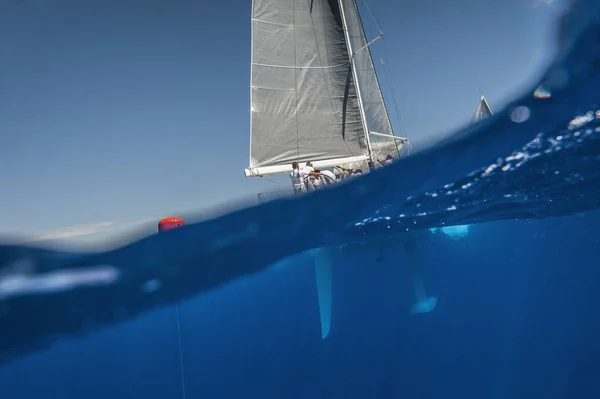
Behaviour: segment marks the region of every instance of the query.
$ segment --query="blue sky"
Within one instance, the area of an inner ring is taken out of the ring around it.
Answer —
[[[279,187],[265,180],[244,177],[243,169],[248,166],[249,138],[250,0],[225,2],[131,1],[6,0],[0,4],[0,183],[0,233],[32,234],[69,226],[101,226],[107,228],[205,208]],[[493,109],[498,110],[535,79],[553,54],[554,23],[559,14],[559,1],[541,0],[368,0],[369,7],[386,37],[371,48],[377,61],[382,56],[392,79],[403,131],[399,127],[389,83],[376,61],[395,132],[410,137],[414,150],[469,122],[482,90]],[[374,37],[372,17],[364,12],[363,21],[369,37]]]

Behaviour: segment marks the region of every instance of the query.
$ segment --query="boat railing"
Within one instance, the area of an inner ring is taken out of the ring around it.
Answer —
[[[293,191],[290,189],[282,189],[278,190],[270,191],[266,192],[262,192],[258,194],[257,195],[259,203],[261,204],[277,199],[293,195]]]
[[[344,173],[336,174],[339,178],[335,179],[323,174],[320,176],[325,179],[325,183],[322,180],[321,184],[315,185],[311,182],[312,177],[308,176],[304,177],[302,185],[303,184],[305,189],[297,193],[296,193],[291,189],[282,189],[273,191],[258,193],[257,197],[260,204],[276,199],[299,194],[303,192],[317,190],[327,186],[341,182],[355,177],[360,174],[354,174],[351,170],[345,169],[341,169]],[[375,168],[383,167],[385,165],[377,165]],[[368,169],[364,171],[368,174]]]
[[[295,192],[291,189],[289,190],[279,190],[266,192],[262,192],[256,195],[260,204],[276,199],[288,196],[296,195],[300,194]],[[303,192],[316,190],[329,185],[337,183],[339,180],[332,179],[330,176],[322,175],[322,177],[327,181],[317,185],[313,185],[310,181],[311,178],[309,176],[305,177],[303,183],[306,190],[300,191]]]

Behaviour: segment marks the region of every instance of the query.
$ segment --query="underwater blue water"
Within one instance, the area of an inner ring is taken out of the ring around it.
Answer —
[[[285,268],[270,269],[249,280],[237,281],[213,293],[183,303],[181,311],[187,390],[187,397],[232,397],[294,398],[317,397],[348,398],[380,397],[434,398],[452,396],[468,398],[543,398],[598,397],[597,371],[600,364],[600,324],[597,310],[600,303],[600,270],[597,266],[600,214],[593,212],[584,216],[526,222],[509,221],[474,226],[469,236],[456,242],[437,235],[423,250],[423,277],[429,290],[440,298],[438,308],[430,314],[411,316],[407,312],[413,298],[402,251],[380,263],[374,262],[373,250],[336,260],[334,306],[334,321],[329,339],[320,340],[313,270],[303,258]],[[69,341],[50,351],[38,353],[0,369],[0,388],[12,398],[181,398],[175,314],[172,307],[160,309],[135,320],[99,332],[89,339]]]
[[[560,35],[561,52],[538,86],[493,117],[456,135],[444,143],[351,182],[299,198],[277,200],[147,238],[105,253],[79,254],[10,245],[0,245],[0,393],[7,398],[182,398],[181,373],[174,304],[179,302],[187,397],[336,398],[436,398],[450,396],[468,398],[599,398],[600,345],[598,252],[600,141],[600,5],[597,1],[578,1],[563,22]],[[428,291],[440,299],[432,313],[411,316],[412,292],[405,254],[396,241],[408,232],[471,223],[470,234],[459,241],[438,233],[418,244],[422,277]],[[311,253],[288,257],[314,248],[347,246],[334,254],[333,320],[330,337],[321,341]],[[386,246],[386,257],[379,259],[380,242]]]

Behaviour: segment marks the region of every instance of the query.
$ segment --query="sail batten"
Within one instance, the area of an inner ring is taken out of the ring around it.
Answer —
[[[272,68],[296,69],[298,70],[305,69],[332,69],[341,67],[346,66],[350,64],[350,62],[346,62],[340,64],[328,66],[301,66],[279,65],[263,64],[255,63],[251,64],[254,66]]]
[[[252,14],[251,105],[250,160],[248,169],[269,168],[287,165],[294,161],[319,161],[372,156],[369,146],[368,128],[386,134],[393,135],[376,78],[362,78],[360,74],[374,75],[374,70],[368,46],[354,0],[253,0]],[[365,82],[366,98],[360,102],[356,80],[361,91]],[[362,49],[353,56],[349,57],[349,48]],[[361,115],[361,104],[366,115]]]

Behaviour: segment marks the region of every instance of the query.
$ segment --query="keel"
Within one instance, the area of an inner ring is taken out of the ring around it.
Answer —
[[[435,309],[437,302],[437,298],[432,296],[428,298],[420,273],[420,262],[418,261],[416,242],[406,242],[404,246],[408,261],[408,264],[415,296],[415,302],[412,306],[410,312],[411,314],[424,313],[428,313]]]
[[[314,251],[313,255],[315,271],[317,290],[321,327],[322,339],[325,339],[329,334],[331,325],[332,309],[332,275],[333,263],[331,257],[331,249],[321,248]]]

